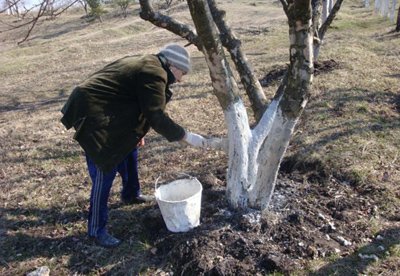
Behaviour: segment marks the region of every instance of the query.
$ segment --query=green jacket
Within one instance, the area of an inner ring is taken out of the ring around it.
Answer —
[[[172,96],[169,85],[175,81],[173,74],[165,64],[165,59],[161,56],[147,55],[140,57],[125,57],[110,64],[94,74],[74,89],[62,110],[63,116],[61,120],[67,129],[74,127],[76,131],[74,137],[94,163],[104,171],[109,171],[117,165],[134,149],[141,138],[145,136],[151,127],[157,132],[167,138],[168,141],[179,141],[186,135],[184,129],[173,121],[164,111],[167,103]]]

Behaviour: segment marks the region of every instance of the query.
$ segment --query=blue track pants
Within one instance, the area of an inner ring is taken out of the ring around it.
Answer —
[[[110,191],[117,172],[119,173],[122,179],[122,186],[121,197],[127,198],[139,196],[140,194],[140,186],[138,176],[138,161],[137,163],[138,150],[135,149],[117,166],[110,172],[104,172],[98,168],[87,155],[86,158],[88,169],[92,182],[92,188],[91,192],[88,222],[88,235],[95,237],[105,232],[108,218],[108,207],[107,205]]]

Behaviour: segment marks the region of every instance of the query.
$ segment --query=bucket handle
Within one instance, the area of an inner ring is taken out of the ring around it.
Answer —
[[[158,182],[161,177],[161,176],[162,175],[158,176],[155,182],[155,191],[157,191],[157,186]]]

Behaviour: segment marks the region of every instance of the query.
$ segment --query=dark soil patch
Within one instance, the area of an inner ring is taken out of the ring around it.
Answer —
[[[268,72],[263,78],[259,79],[261,86],[266,87],[273,85],[282,80],[287,70],[287,66],[284,67],[275,69],[274,69]],[[339,63],[332,59],[328,60],[319,62],[318,61],[314,63],[314,75],[316,76],[320,74],[327,73],[339,68],[341,68],[340,67]]]
[[[290,177],[283,175],[278,180],[272,203],[268,211],[264,213],[252,210],[245,212],[235,212],[229,209],[226,203],[223,182],[211,174],[200,179],[204,186],[200,226],[186,233],[172,233],[167,230],[162,219],[161,214],[156,206],[143,213],[141,218],[144,232],[148,233],[154,247],[149,257],[156,267],[162,267],[163,272],[172,272],[176,275],[263,275],[275,272],[289,274],[294,270],[302,268],[305,262],[317,258],[327,257],[333,255],[348,256],[359,245],[371,238],[369,226],[364,222],[374,215],[375,208],[371,201],[360,195],[351,187],[333,179],[322,185],[304,181],[302,175],[293,171]]]
[[[393,101],[393,102],[395,106],[396,111],[400,113],[400,93],[397,95],[396,95]]]

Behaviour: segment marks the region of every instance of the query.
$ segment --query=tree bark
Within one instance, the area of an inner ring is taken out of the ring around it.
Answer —
[[[141,8],[140,17],[145,20],[149,21],[153,24],[159,27],[164,28],[181,37],[186,39],[191,43],[195,45],[200,49],[201,46],[199,42],[198,38],[193,29],[189,26],[172,18],[155,11],[154,10],[149,0],[141,0],[139,1]]]
[[[223,45],[229,52],[239,74],[241,79],[241,83],[243,84],[249,98],[257,122],[261,117],[266,108],[267,100],[260,84],[254,73],[253,69],[247,61],[247,58],[245,54],[241,49],[241,42],[234,34],[225,21],[225,12],[218,9],[214,0],[207,0],[214,20],[219,30],[221,40]]]

